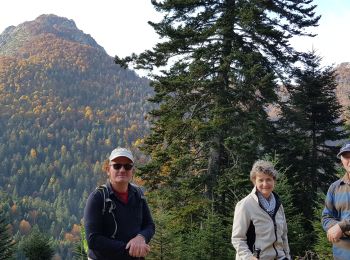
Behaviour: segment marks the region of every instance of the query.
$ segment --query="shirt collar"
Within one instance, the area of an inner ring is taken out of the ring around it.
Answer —
[[[350,184],[350,180],[349,175],[350,174],[346,173],[345,174],[342,178],[341,180],[343,182],[341,183]]]
[[[114,193],[113,189],[109,180],[108,180],[106,184],[106,185],[108,189],[109,194],[114,194]],[[128,187],[128,192],[130,197],[131,194],[130,193],[131,191],[136,192],[138,192],[134,189],[133,188],[132,186],[129,182]]]

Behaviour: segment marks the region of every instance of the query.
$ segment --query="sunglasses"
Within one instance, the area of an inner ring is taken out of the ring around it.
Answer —
[[[111,164],[111,166],[116,170],[120,170],[123,166],[125,170],[128,171],[132,169],[133,168],[133,164],[121,164],[117,163],[115,164]]]

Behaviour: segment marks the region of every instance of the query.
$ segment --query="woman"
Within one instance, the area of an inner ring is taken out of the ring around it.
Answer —
[[[257,160],[254,164],[250,173],[250,178],[254,186],[252,192],[242,200],[238,202],[235,209],[232,233],[232,243],[236,251],[236,260],[253,260],[257,259],[270,260],[276,259],[278,260],[291,259],[289,252],[289,248],[287,236],[287,225],[283,207],[276,193],[273,192],[276,183],[277,173],[272,163],[264,160]]]

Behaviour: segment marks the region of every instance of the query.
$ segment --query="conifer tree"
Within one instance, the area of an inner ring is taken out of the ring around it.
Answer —
[[[22,244],[22,249],[25,256],[30,260],[49,260],[53,257],[54,253],[52,242],[47,236],[40,232],[38,228],[36,226],[31,232],[28,237],[25,238]]]
[[[320,220],[320,217],[324,208],[324,204],[325,196],[324,194],[318,194],[322,203],[318,203],[314,209],[315,217],[315,221],[313,222],[313,226],[315,235],[314,237],[316,238],[314,243],[313,252],[319,256],[317,257],[321,260],[331,259],[333,258],[332,249],[332,243],[328,241],[326,231],[324,231]]]
[[[336,179],[336,154],[339,148],[335,146],[336,142],[344,138],[343,122],[340,118],[341,114],[341,108],[336,98],[336,83],[334,70],[330,67],[323,68],[320,64],[321,59],[316,55],[314,51],[302,55],[302,68],[296,69],[295,74],[295,84],[289,85],[288,88],[290,96],[286,104],[282,108],[281,118],[278,123],[279,125],[279,139],[276,149],[280,155],[282,164],[289,170],[286,173],[290,184],[294,186],[293,195],[295,205],[302,212],[305,219],[305,226],[309,232],[312,225],[308,222],[314,220],[314,209],[317,205],[318,201],[318,190],[326,192],[330,183]]]
[[[151,206],[153,210],[152,209],[152,214],[155,221],[155,224],[157,228],[157,231],[151,241],[151,247],[152,249],[150,253],[147,257],[147,259],[153,260],[160,259],[158,260],[172,259],[176,258],[174,253],[176,247],[175,238],[176,237],[174,228],[167,224],[171,222],[168,218],[172,216],[167,212],[163,211],[161,203],[163,202],[161,198],[156,198],[157,206]],[[154,196],[157,197],[157,191],[152,193],[153,196],[148,197],[149,199]],[[152,200],[153,199],[149,200],[150,205],[152,205]]]
[[[2,214],[0,214],[0,260],[14,259],[13,258],[14,248],[14,244],[13,240],[10,235],[7,227],[8,223],[4,215]]]
[[[87,255],[88,249],[87,241],[85,235],[85,230],[84,225],[81,225],[80,238],[80,239],[76,244],[75,242],[74,250],[73,255],[74,253],[74,259],[77,259],[84,260],[88,259]]]
[[[309,27],[316,26],[319,18],[315,16],[312,0],[251,1],[231,0],[168,0],[161,1],[151,0],[154,7],[160,12],[165,13],[163,19],[158,23],[149,22],[163,40],[152,49],[138,55],[134,54],[123,59],[115,58],[116,63],[126,67],[129,62],[133,62],[135,69],[158,69],[151,75],[155,96],[150,100],[159,106],[150,113],[151,135],[146,139],[144,149],[153,159],[142,171],[142,177],[154,188],[162,189],[170,202],[168,206],[179,210],[175,211],[183,221],[182,225],[202,220],[205,214],[204,208],[213,206],[214,212],[232,216],[233,201],[226,195],[228,187],[217,188],[219,180],[224,175],[229,179],[243,178],[249,182],[247,175],[254,160],[264,152],[264,144],[268,141],[266,137],[271,127],[266,110],[267,105],[276,101],[277,97],[275,93],[276,79],[287,73],[291,63],[295,61],[298,53],[288,44],[289,38],[299,35],[310,35],[305,31]],[[227,211],[229,205],[232,211]]]
[[[299,256],[303,255],[305,248],[305,236],[303,228],[303,220],[302,215],[298,209],[298,208],[294,206],[293,200],[292,193],[294,187],[288,181],[285,174],[286,170],[282,168],[278,169],[279,173],[276,186],[275,191],[279,196],[283,205],[288,227],[288,241],[291,253],[292,258],[293,260],[295,256]],[[278,158],[273,162],[279,166],[279,160]]]

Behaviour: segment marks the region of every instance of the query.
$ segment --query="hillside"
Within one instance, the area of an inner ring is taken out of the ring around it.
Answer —
[[[70,243],[79,237],[79,228],[87,195],[94,189],[98,182],[105,179],[100,166],[114,146],[123,145],[132,146],[135,141],[146,134],[148,127],[145,116],[151,108],[146,99],[153,94],[146,78],[140,78],[132,71],[120,69],[90,35],[86,35],[76,27],[74,21],[53,15],[42,15],[35,20],[7,28],[0,36],[0,188],[0,207],[11,220],[11,230],[18,242],[35,225],[52,236],[57,242],[58,251],[63,259],[71,259]]]
[[[342,115],[345,120],[349,123],[350,117],[349,109],[350,103],[350,62],[344,62],[334,67],[336,78],[337,85],[336,94],[338,100],[343,109]],[[279,116],[280,110],[277,106],[270,105],[267,109],[269,115],[272,120],[276,120]],[[280,100],[284,102],[289,99],[289,95],[287,89],[282,86],[278,89],[278,93]]]

